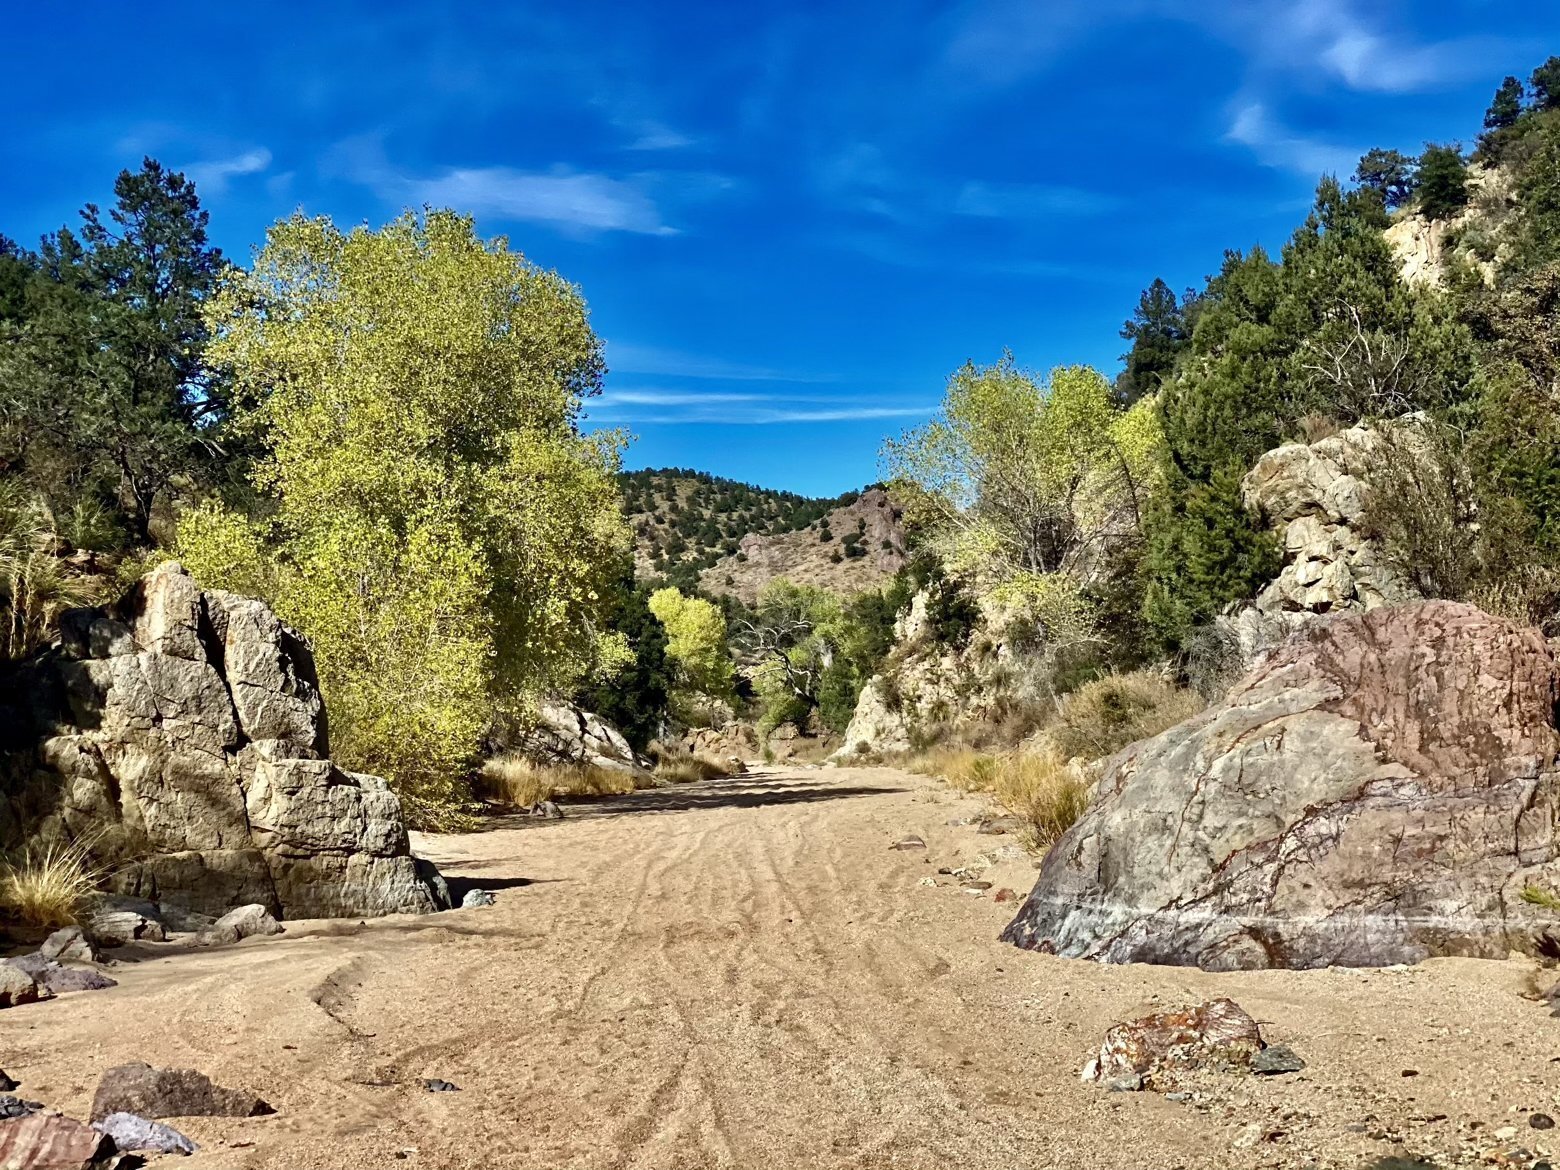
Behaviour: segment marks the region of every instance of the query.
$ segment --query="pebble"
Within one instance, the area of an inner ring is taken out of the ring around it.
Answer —
[[[26,1101],[14,1096],[7,1094],[0,1096],[0,1119],[12,1119],[26,1116],[42,1109],[43,1105],[38,1102]]]
[[[1112,1092],[1134,1092],[1141,1091],[1144,1087],[1144,1078],[1139,1074],[1114,1078],[1106,1083],[1106,1088]]]
[[[920,836],[910,835],[891,845],[890,848],[896,850],[923,850],[927,848],[925,841]]]
[[[456,1092],[461,1091],[460,1087],[448,1081],[436,1078],[427,1078],[422,1082],[428,1092]]]
[[[935,878],[928,876],[920,879],[918,885],[922,887],[926,887],[935,888],[937,885]]]
[[[1300,1057],[1286,1044],[1279,1043],[1267,1046],[1260,1051],[1251,1059],[1251,1072],[1261,1075],[1277,1075],[1297,1072],[1306,1068],[1306,1062]]]
[[[1551,1116],[1543,1113],[1534,1113],[1529,1118],[1528,1123],[1530,1127],[1534,1129],[1545,1130],[1554,1128],[1555,1122]]]

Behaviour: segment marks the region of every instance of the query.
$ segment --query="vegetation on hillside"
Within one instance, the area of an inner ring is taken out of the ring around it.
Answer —
[[[818,522],[833,509],[853,502],[861,493],[853,491],[836,498],[810,498],[795,493],[763,488],[683,468],[660,468],[618,473],[624,508],[635,537],[641,571],[658,582],[693,593],[698,587],[700,573],[722,557],[737,554],[739,540],[748,534],[771,535],[800,530]]]

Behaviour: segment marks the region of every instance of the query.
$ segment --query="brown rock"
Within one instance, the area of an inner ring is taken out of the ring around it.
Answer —
[[[81,1123],[58,1114],[36,1113],[0,1122],[0,1166],[12,1170],[93,1170],[111,1165],[117,1152],[112,1140]]]
[[[1000,903],[1004,903],[1018,900],[1017,892],[1008,887],[1004,887],[997,890],[993,896],[994,901]]]
[[[52,993],[29,973],[14,965],[7,963],[0,963],[0,1007],[11,1007],[34,1002],[52,997]]]
[[[1150,1087],[1173,1074],[1205,1068],[1220,1071],[1239,1071],[1249,1069],[1253,1056],[1264,1046],[1257,1024],[1243,1009],[1225,997],[1187,1008],[1152,1014],[1111,1028],[1083,1073],[1084,1080],[1109,1082],[1138,1075]]]
[[[258,1097],[247,1092],[215,1086],[205,1075],[191,1069],[160,1069],[138,1062],[111,1068],[104,1073],[93,1100],[92,1119],[97,1120],[121,1111],[153,1119],[174,1116],[258,1116],[273,1113],[275,1109]]]
[[[1104,960],[1198,965],[1210,969],[1384,965],[1450,954],[1499,957],[1528,944],[1539,917],[1520,895],[1527,885],[1556,886],[1560,807],[1555,658],[1541,634],[1460,604],[1436,600],[1317,620],[1277,650],[1214,707],[1152,739],[1133,745],[1108,762],[1092,806],[1049,852],[1030,898],[1002,937],[1021,946]]]

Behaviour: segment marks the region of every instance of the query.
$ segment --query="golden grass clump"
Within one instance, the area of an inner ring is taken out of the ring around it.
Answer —
[[[1178,686],[1151,672],[1139,671],[1130,673],[1108,675],[1080,686],[1060,702],[1057,718],[1045,733],[1060,755],[1091,760],[1106,757],[1139,740],[1149,738],[1197,714],[1207,704],[1195,691]]]
[[[911,761],[907,767],[921,774],[939,776],[959,790],[990,794],[999,804],[1031,825],[1037,846],[1048,848],[1080,817],[1088,805],[1093,785],[1084,772],[1049,753],[1017,752],[989,754],[961,748],[937,748]]]
[[[735,774],[733,769],[726,763],[712,757],[673,749],[653,749],[656,759],[655,773],[656,778],[670,784],[681,784],[728,778]]]
[[[80,839],[68,844],[59,842],[25,851],[17,858],[5,861],[0,869],[0,905],[9,917],[28,926],[51,929],[79,923],[97,896],[97,886],[102,874],[90,861],[90,840]]]
[[[640,788],[653,786],[653,781],[647,776],[585,763],[538,764],[518,755],[504,755],[486,761],[472,787],[478,799],[519,808],[531,808],[542,801],[562,797],[583,797],[626,794]]]

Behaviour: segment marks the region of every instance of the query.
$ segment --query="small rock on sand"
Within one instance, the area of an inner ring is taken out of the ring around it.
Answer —
[[[436,1078],[427,1078],[422,1082],[428,1092],[457,1092],[461,1091],[460,1087],[448,1081]]]
[[[925,841],[917,835],[909,835],[891,845],[890,848],[896,850],[923,850],[927,847]]]
[[[7,963],[0,963],[0,1007],[9,1007],[34,1002],[52,997],[52,993],[25,970],[15,964]]]
[[[93,1123],[91,1128],[111,1138],[120,1151],[187,1155],[195,1153],[199,1147],[191,1139],[169,1126],[131,1113],[116,1112]]]
[[[284,928],[262,904],[249,904],[227,912],[209,927],[199,933],[196,938],[197,945],[206,946],[236,943],[247,937],[282,933]]]
[[[1261,1075],[1274,1075],[1298,1072],[1306,1068],[1306,1062],[1287,1045],[1282,1043],[1267,1046],[1253,1056],[1251,1060],[1251,1072]]]
[[[492,892],[479,889],[474,889],[466,892],[459,908],[465,909],[489,907],[495,905],[496,899]]]
[[[111,1165],[116,1152],[112,1140],[78,1121],[58,1114],[35,1113],[0,1121],[0,1166],[35,1168],[39,1170],[93,1170]]]
[[[217,1086],[205,1075],[190,1069],[159,1069],[137,1061],[111,1068],[103,1074],[94,1098],[91,1117],[101,1119],[115,1113],[130,1113],[145,1118],[158,1118],[174,1116],[257,1116],[275,1113],[271,1106],[255,1095],[239,1090]]]

